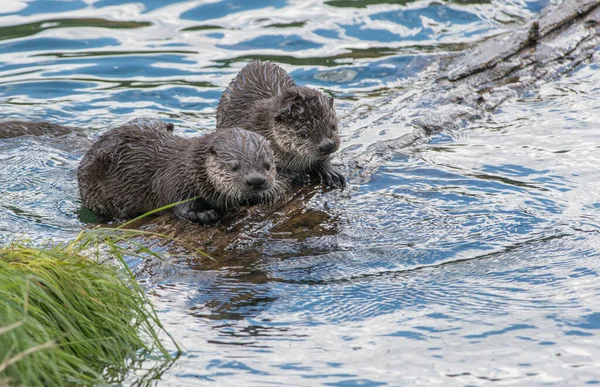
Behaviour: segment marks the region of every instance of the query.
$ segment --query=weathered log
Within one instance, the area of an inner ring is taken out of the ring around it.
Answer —
[[[368,146],[347,146],[338,154],[337,161],[353,183],[365,183],[378,168],[402,149],[425,141],[432,133],[464,127],[491,114],[505,101],[535,88],[539,83],[564,75],[591,58],[597,46],[598,24],[600,20],[600,0],[568,0],[558,7],[548,10],[537,20],[516,31],[501,35],[486,41],[442,67],[433,83],[426,79],[419,83],[427,85],[423,90],[412,90],[385,100],[386,104],[380,111],[375,110],[364,116],[359,112],[342,121],[342,126],[347,128],[351,123],[355,125],[352,134],[357,135],[373,129],[380,130],[390,125],[406,127],[406,134],[392,140],[380,141]],[[285,204],[274,208],[250,207],[230,216],[215,227],[203,227],[178,220],[169,214],[140,222],[137,226],[145,230],[168,234],[226,260],[243,257],[255,257],[265,251],[264,244],[291,239],[296,240],[335,233],[337,221],[333,211],[315,209],[306,204],[310,198],[321,193],[321,187],[302,188]],[[393,106],[396,101],[402,101],[402,110]]]
[[[399,150],[422,142],[432,133],[458,129],[490,115],[504,102],[536,88],[540,82],[552,80],[571,71],[582,63],[592,58],[598,43],[600,15],[600,0],[568,0],[557,8],[544,12],[539,20],[530,23],[522,29],[486,41],[452,61],[435,81],[427,89],[418,91],[412,90],[404,95],[398,96],[406,113],[395,108],[383,115],[372,112],[376,119],[365,123],[363,128],[392,125],[412,126],[413,130],[395,139],[378,142],[364,149],[340,152],[342,163],[348,167],[347,172],[357,177],[356,182],[367,182],[370,175]]]

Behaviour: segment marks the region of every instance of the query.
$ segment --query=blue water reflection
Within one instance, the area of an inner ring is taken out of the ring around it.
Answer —
[[[201,5],[186,12],[181,15],[181,19],[190,19],[200,21],[212,19],[217,19],[229,15],[249,10],[264,9],[269,7],[280,8],[285,7],[287,0],[265,0],[257,1],[235,0],[223,0]]]
[[[38,38],[33,40],[26,40],[0,44],[0,50],[6,53],[11,52],[31,52],[39,50],[77,50],[102,47],[118,46],[119,42],[114,39],[105,38],[82,40],[73,40],[50,38]]]
[[[261,244],[217,263],[185,260],[174,266],[164,262],[132,260],[130,264],[147,287],[168,330],[187,348],[184,354],[156,385],[331,385],[335,386],[418,385],[466,386],[499,383],[530,386],[598,384],[600,311],[599,305],[600,193],[598,143],[600,66],[592,62],[564,79],[545,83],[519,100],[505,102],[503,109],[479,127],[440,134],[386,162],[368,182],[308,199],[308,210],[323,217],[322,223],[298,239],[280,231],[266,232]],[[83,128],[80,136],[0,139],[0,240],[5,242],[17,236],[40,240],[70,240],[85,226],[76,218],[80,203],[74,170],[91,141],[112,126],[139,115],[160,117],[176,124],[177,133],[191,137],[215,128],[215,109],[223,90],[245,63],[255,57],[279,62],[299,84],[315,86],[335,98],[345,147],[361,148],[379,139],[405,134],[412,117],[436,108],[431,102],[412,112],[401,98],[435,81],[438,62],[474,43],[531,20],[549,1],[456,1],[430,2],[370,0],[288,1],[45,1],[11,2],[0,16],[0,119],[43,119]]]
[[[92,65],[89,59],[72,59],[60,61],[68,69],[55,71],[49,71],[44,74],[51,77],[63,76],[74,73],[73,66],[79,64],[88,64],[85,66],[81,66],[76,70],[77,74],[83,74],[112,79],[132,79],[136,77],[147,77],[160,79],[162,77],[167,77],[196,74],[193,71],[178,69],[176,64],[193,64],[194,62],[179,55],[128,55],[126,56],[113,56],[109,58],[97,58]],[[168,67],[160,66],[167,63],[172,65]]]
[[[383,42],[393,42],[405,40],[416,41],[424,41],[430,39],[443,37],[451,27],[456,29],[456,25],[480,24],[482,20],[473,13],[458,10],[445,6],[433,4],[425,8],[423,8],[377,13],[369,16],[370,24],[362,24],[342,25],[347,35],[361,39]],[[481,25],[477,28],[468,30],[463,34],[467,37],[487,31],[489,27]],[[392,31],[381,28],[369,27],[369,25],[378,25],[377,21],[390,22],[387,26]]]
[[[296,51],[322,47],[322,45],[317,43],[306,40],[297,35],[266,35],[251,40],[230,45],[217,44],[217,47],[233,50],[244,50],[277,49],[285,51]]]
[[[87,93],[87,89],[96,86],[96,84],[88,82],[72,82],[62,80],[60,81],[35,81],[24,83],[0,85],[0,93],[4,96],[8,98],[16,96],[24,96],[39,99],[52,99],[70,96],[77,94]]]
[[[46,0],[42,1],[26,2],[27,6],[15,14],[22,16],[32,16],[41,14],[58,13],[80,10],[88,6],[86,2],[82,0],[61,1],[59,0]]]
[[[168,1],[160,0],[142,0],[134,2],[143,5],[145,12],[151,12],[166,5],[181,2],[185,2],[185,0],[172,0]],[[123,5],[125,2],[121,0],[100,0],[93,3],[93,6],[97,8]]]

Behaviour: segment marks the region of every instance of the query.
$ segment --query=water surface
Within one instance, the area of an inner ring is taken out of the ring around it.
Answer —
[[[600,281],[600,180],[599,171],[600,73],[596,60],[563,79],[546,84],[521,99],[508,102],[488,121],[461,131],[436,135],[426,144],[405,151],[384,165],[367,184],[352,184],[347,191],[315,195],[308,206],[323,217],[322,225],[298,240],[272,229],[256,256],[204,267],[202,261],[173,267],[156,262],[131,262],[151,295],[168,330],[187,348],[184,354],[156,385],[417,386],[542,385],[575,386],[600,384]],[[411,128],[382,123],[365,127],[365,120],[355,118],[360,110],[368,117],[386,111],[380,100],[411,91],[435,75],[436,62],[484,39],[531,20],[551,1],[299,1],[285,0],[247,1],[31,1],[9,0],[0,11],[0,119],[44,120],[81,127],[92,140],[110,127],[144,114],[175,122],[179,134],[193,136],[213,129],[215,109],[222,90],[248,59],[261,58],[279,62],[299,83],[317,87],[336,98],[345,147],[399,136]],[[73,238],[83,226],[75,214],[80,206],[74,172],[88,142],[72,139],[19,138],[0,141],[0,237],[4,241],[23,236],[36,240]]]

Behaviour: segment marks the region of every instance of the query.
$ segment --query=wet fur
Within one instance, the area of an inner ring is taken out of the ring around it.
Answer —
[[[250,200],[261,202],[271,202],[277,200],[284,191],[284,187],[277,181],[273,155],[267,140],[259,135],[239,128],[227,129],[194,138],[183,138],[172,133],[173,126],[158,120],[138,119],[105,133],[92,147],[83,158],[78,169],[78,181],[83,206],[104,217],[129,218],[172,203],[199,196],[199,199],[178,205],[174,209],[175,214],[184,219],[204,224],[215,223],[221,214]],[[260,192],[253,191],[246,183],[247,177],[256,174],[266,177],[265,190]],[[231,172],[231,163],[239,163],[239,170]]]
[[[72,128],[56,124],[45,122],[12,121],[2,121],[0,124],[0,138],[10,138],[29,135],[30,136],[40,136],[47,135],[56,136],[65,135],[74,132]]]
[[[318,148],[326,141],[333,141],[334,147],[330,153],[336,152],[340,145],[337,119],[333,105],[333,99],[312,88],[297,86],[291,77],[280,67],[272,63],[257,60],[247,64],[232,81],[222,95],[217,110],[217,130],[234,126],[241,127],[261,134],[270,140],[277,160],[278,169],[301,184],[305,182],[304,176],[308,173],[319,178],[328,185],[342,187],[346,184],[343,175],[334,169],[330,161],[330,154],[323,154]]]

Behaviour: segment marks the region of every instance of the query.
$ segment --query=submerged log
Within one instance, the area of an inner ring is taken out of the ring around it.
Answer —
[[[12,138],[22,136],[60,136],[70,134],[77,131],[70,127],[46,122],[13,121],[0,121],[0,139],[7,138]]]
[[[339,152],[336,164],[340,165],[352,183],[359,184],[368,182],[371,175],[387,160],[406,147],[422,143],[433,133],[461,128],[490,115],[504,102],[536,88],[538,84],[566,74],[592,57],[597,46],[600,17],[600,0],[569,0],[557,7],[545,11],[538,20],[529,23],[521,29],[487,40],[441,67],[433,81],[425,80],[425,89],[408,91],[385,100],[385,108],[362,116],[358,113],[341,121],[342,127],[360,121],[351,134],[358,135],[373,128],[381,129],[392,124],[407,128],[406,134],[390,140],[376,142],[367,146],[347,146]],[[172,236],[225,261],[238,259],[242,257],[257,258],[270,248],[264,244],[284,243],[288,240],[301,241],[309,237],[335,234],[338,222],[334,211],[326,209],[317,210],[306,203],[313,197],[322,193],[321,187],[305,187],[297,191],[285,204],[272,208],[257,206],[244,209],[224,219],[216,227],[204,227],[179,220],[168,214],[138,222],[135,227]],[[402,109],[394,107],[395,101],[402,101]]]
[[[367,182],[371,174],[400,149],[423,142],[431,134],[442,131],[455,130],[487,117],[498,109],[505,101],[516,98],[535,88],[542,82],[550,81],[570,72],[582,63],[591,59],[598,44],[600,13],[600,0],[568,0],[555,9],[546,10],[539,19],[530,23],[522,29],[498,36],[486,41],[452,61],[426,90],[413,91],[408,95],[401,95],[403,106],[409,105],[413,114],[406,115],[395,109],[364,126],[392,124],[412,125],[414,129],[409,133],[394,139],[379,142],[357,152],[342,152],[341,158],[349,167],[348,172],[359,177],[356,182]],[[353,161],[350,154],[356,157]]]

